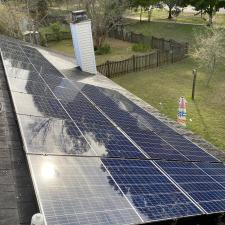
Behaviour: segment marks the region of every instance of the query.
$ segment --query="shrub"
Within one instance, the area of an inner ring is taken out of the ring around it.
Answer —
[[[138,44],[134,44],[132,47],[132,50],[136,52],[146,52],[150,50],[150,46],[146,45],[142,43],[136,43]]]
[[[108,44],[104,44],[104,45],[98,48],[95,53],[97,54],[95,55],[100,55],[109,54],[111,51],[111,46]]]
[[[54,23],[53,22],[50,26],[51,29],[54,35],[55,33],[57,40],[60,40],[61,24],[58,22]]]
[[[46,35],[41,33],[40,31],[39,35],[40,33],[40,45],[43,46],[47,47],[47,42]]]

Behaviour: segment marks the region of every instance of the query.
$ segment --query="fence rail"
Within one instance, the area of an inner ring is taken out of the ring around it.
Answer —
[[[134,55],[127,59],[120,61],[108,61],[105,63],[97,66],[97,70],[102,74],[110,78],[128,73],[139,71],[147,69],[154,68],[167,64],[173,63],[181,60],[187,55],[188,51],[188,43],[179,43],[173,40],[168,40],[145,36],[142,34],[138,34],[131,32],[126,31],[123,29],[118,29],[110,32],[109,36],[118,39],[135,43],[143,42],[141,43],[151,44],[152,48],[158,49],[156,51],[143,55]]]

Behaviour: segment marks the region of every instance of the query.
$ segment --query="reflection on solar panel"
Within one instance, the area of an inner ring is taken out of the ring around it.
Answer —
[[[38,116],[47,117],[51,117],[65,119],[69,119],[68,115],[63,109],[57,100],[53,98],[45,98],[40,96],[32,95],[25,94],[16,92],[12,92],[12,95],[17,113],[20,114]]]
[[[73,84],[67,79],[34,48],[9,40],[0,37],[1,54],[18,121],[40,208],[48,225],[95,224],[119,224],[136,224],[145,222],[158,221],[225,211],[225,165],[218,163],[216,159],[117,92],[89,85]],[[155,157],[160,160],[154,161]],[[208,163],[213,161],[217,163]]]
[[[185,157],[186,159],[194,161],[219,161],[213,157],[170,128],[154,117],[139,107],[122,95],[115,91],[107,89],[96,87],[89,85],[84,85],[84,87],[80,86],[81,90],[94,102],[134,140],[144,150],[152,157],[167,159],[181,159],[181,155]],[[144,130],[146,131],[144,133],[147,137],[147,133],[152,134],[147,139],[152,142],[150,143],[146,143],[145,138],[146,137],[142,137],[143,131]],[[164,143],[160,150],[154,152],[155,149],[163,144],[160,143]],[[155,147],[151,150],[151,143]],[[157,155],[154,153],[157,152]],[[159,154],[162,153],[162,156]]]
[[[83,225],[90,225],[131,224],[136,224],[142,222],[141,218],[135,211],[130,203],[126,199],[115,183],[115,182],[109,179],[109,174],[105,169],[99,158],[88,158],[62,157],[50,156],[46,157],[36,156],[28,156],[29,161],[32,169],[34,179],[37,184],[37,190],[41,207],[45,213],[45,218],[48,225],[76,224]]]
[[[23,135],[23,140],[26,147],[26,153],[48,154],[52,154],[63,155],[67,154],[72,155],[83,155],[94,156],[96,155],[81,133],[72,121],[53,118],[36,117],[32,116],[18,115],[18,120],[20,124]]]
[[[15,92],[25,93],[33,95],[37,95],[50,98],[54,98],[50,90],[44,83],[40,82],[36,82],[28,80],[24,80],[12,78],[8,78],[9,85],[12,91]]]

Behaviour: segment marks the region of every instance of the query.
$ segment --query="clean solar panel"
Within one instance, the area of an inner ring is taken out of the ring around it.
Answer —
[[[39,198],[40,205],[48,225],[69,225],[73,224],[80,225],[112,225],[133,224],[137,224],[142,222],[139,216],[118,188],[114,181],[109,179],[110,175],[105,169],[99,158],[81,157],[83,158],[73,157],[39,156],[29,155],[28,160],[32,173],[34,181]]]
[[[53,118],[33,117],[35,116],[18,115],[18,119],[23,138],[24,145],[26,146],[26,152],[34,154],[44,154],[71,155],[94,156],[96,155],[81,133],[72,121]]]
[[[145,131],[145,133],[151,132],[157,135],[156,140],[160,138],[159,145],[162,141],[167,143],[168,149],[172,150],[171,149],[171,145],[175,154],[176,150],[178,153],[177,158],[174,153],[174,159],[181,159],[179,155],[183,155],[187,159],[191,161],[219,161],[213,157],[191,142],[176,132],[148,113],[116,91],[111,90],[93,86],[91,85],[84,85],[80,84],[80,89],[98,106],[130,136],[133,138],[136,143],[146,151],[149,155],[153,157],[154,152],[149,153],[143,145],[142,138],[138,137],[141,133],[141,129],[150,131]],[[166,153],[166,149],[161,148],[161,150],[156,152],[164,154]],[[168,158],[165,154],[164,159],[171,159],[168,153]],[[137,134],[134,132],[140,130]],[[150,136],[148,140],[152,140]]]
[[[193,215],[201,214],[201,211],[184,195],[160,172],[156,168],[150,161],[133,160],[107,159],[102,159],[102,161],[111,175],[122,191],[132,203],[145,222],[170,219],[190,216]],[[113,179],[109,178],[109,182],[111,183]]]
[[[205,172],[202,168],[202,163],[198,163],[168,162],[157,162],[158,165],[168,174],[173,178],[175,182],[179,184],[183,189],[186,192],[208,213],[218,213],[224,211],[225,207],[225,188],[219,183]],[[210,166],[215,164],[208,164],[209,168]],[[216,170],[213,171],[217,174]]]

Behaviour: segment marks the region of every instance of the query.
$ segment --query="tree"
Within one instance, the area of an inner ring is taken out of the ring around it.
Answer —
[[[18,6],[13,2],[7,2],[5,1],[1,3],[0,8],[0,30],[5,33],[9,35],[14,37],[21,38],[22,36],[22,30],[20,25],[22,24],[23,19],[25,19],[25,15],[21,14],[23,13],[18,13]]]
[[[216,71],[218,65],[222,63],[223,64],[225,64],[225,41],[224,30],[221,28],[215,27],[217,28],[209,27],[204,31],[200,33],[196,33],[195,35],[196,43],[197,43],[194,49],[193,53],[191,53],[192,57],[198,62],[200,68],[204,68],[208,71],[209,77],[207,82],[207,86],[209,86],[211,80]]]
[[[83,6],[86,10],[90,19],[92,20],[93,34],[94,41],[95,43],[95,47],[97,48],[101,47],[105,40],[107,34],[118,25],[122,23],[122,17],[125,10],[127,6],[127,1],[125,0],[82,0],[81,2]]]
[[[172,11],[174,7],[178,5],[179,1],[180,0],[164,0],[163,2],[168,6],[169,10],[168,13],[169,11],[168,19],[172,19]]]
[[[33,1],[27,0],[27,7],[33,18],[37,23],[41,23],[39,22],[43,20],[43,18],[45,18],[47,16],[48,12],[48,4],[47,0],[37,0]]]
[[[213,17],[217,11],[221,8],[225,7],[225,1],[223,0],[186,0],[184,1],[188,4],[190,4],[195,7],[196,10],[206,14],[208,14],[209,18],[208,25],[211,26],[213,22]]]
[[[142,20],[143,11],[149,10],[148,11],[148,21],[152,20],[151,19],[151,14],[153,9],[153,5],[157,3],[160,0],[130,0],[129,2],[131,7],[134,8],[139,8],[140,6],[140,23]]]

